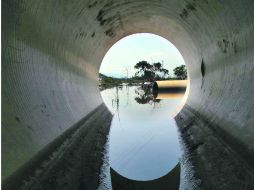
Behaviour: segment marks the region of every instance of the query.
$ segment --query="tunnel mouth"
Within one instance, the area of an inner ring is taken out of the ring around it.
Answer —
[[[173,81],[180,80],[178,81],[182,80],[184,81],[183,83],[179,82],[178,84],[174,84],[175,82],[170,81],[169,81],[168,85],[159,85],[157,84],[162,82],[160,80],[156,80],[152,81],[150,87],[155,99],[156,99],[159,93],[163,93],[164,94],[168,93],[179,94],[184,93],[184,99],[182,102],[182,107],[183,107],[188,97],[189,91],[189,86],[190,82],[188,69],[186,66],[186,76],[185,80],[182,78],[175,78],[175,80]],[[136,33],[129,35],[123,37],[113,44],[108,50],[104,56],[104,57],[100,66],[98,80],[99,78],[99,90],[101,91],[107,88],[113,87],[118,85],[121,86],[122,85],[118,83],[122,81],[120,80],[112,85],[105,88],[101,87],[101,83],[100,85],[102,74],[101,72],[103,65],[107,65],[106,64],[102,62],[106,62],[105,59],[107,59],[107,55],[111,53],[110,51],[113,51],[115,45],[123,40],[128,38],[132,36],[143,34],[158,36],[158,37],[162,38],[172,45],[178,52],[182,60],[182,63],[185,67],[185,61],[181,53],[180,52],[173,43],[172,43],[167,39],[161,36],[154,33],[148,33],[142,32],[144,33]],[[127,66],[124,66],[124,72],[126,72],[127,73],[125,77],[121,77],[123,78],[128,78],[129,75]],[[203,78],[204,75],[204,66],[203,61],[202,59],[201,72]],[[107,63],[108,68],[112,67],[111,65]],[[109,75],[108,75],[111,79],[115,78]],[[119,76],[115,77],[119,79]],[[180,111],[179,108],[178,111]]]
[[[156,81],[153,83],[152,90],[153,94],[155,99],[160,99],[160,96],[157,95],[159,95],[176,94],[174,95],[181,94],[185,94],[187,86],[187,80],[183,80],[185,81]]]
[[[141,40],[137,42],[147,43],[146,35],[150,35],[155,36],[165,43],[161,46],[165,46],[170,43],[170,47],[168,51],[161,48],[160,56],[163,55],[173,54],[172,60],[180,63],[173,67],[169,67],[169,64],[165,66],[164,61],[159,62],[157,57],[150,57],[151,64],[142,54],[142,50],[136,50],[139,45],[131,46],[131,42],[124,41],[129,37],[134,38],[139,34],[130,35],[124,38],[111,47],[103,59],[99,74],[99,87],[103,101],[108,108],[113,114],[113,118],[109,135],[109,151],[108,149],[110,167],[120,175],[130,180],[143,181],[149,181],[158,179],[168,175],[173,168],[178,164],[181,153],[174,117],[182,108],[188,82],[187,75],[187,69],[183,70],[183,74],[179,76],[174,74],[174,68],[185,68],[185,63],[180,53],[175,46],[163,37],[153,34],[141,33],[141,36],[145,38],[146,42]],[[160,67],[160,70],[170,72],[164,79],[164,75],[152,78],[145,78],[145,71],[154,71],[155,66]],[[138,57],[134,63],[124,65],[124,62],[131,62],[124,55],[130,56],[134,54]],[[118,69],[118,73],[102,73],[111,67],[114,71]],[[135,52],[130,51],[125,47],[118,44],[122,42],[130,45],[130,49]],[[143,75],[139,75],[142,70],[139,65],[152,69],[144,70]],[[118,52],[116,56],[110,59],[110,54],[114,51]],[[155,155],[160,155],[161,160],[157,159]],[[150,51],[143,54],[153,55]],[[153,46],[158,45],[154,42],[150,42]],[[121,69],[118,68],[121,62],[123,65]],[[107,82],[111,85],[101,85]],[[121,53],[121,47],[125,52]],[[138,74],[133,76],[134,71]],[[177,52],[176,56],[172,53]],[[124,166],[127,162],[128,167]],[[114,63],[116,57],[118,60]],[[137,152],[138,148],[142,150]],[[170,61],[170,57],[166,59]],[[142,136],[147,133],[145,137]]]
[[[117,69],[108,61],[108,57],[112,54],[112,52],[119,48],[123,47],[118,45],[130,37],[134,37],[140,35],[150,35],[159,38],[163,39],[164,43],[172,46],[171,48],[175,50],[174,52],[179,57],[173,61],[182,62],[174,69],[178,68],[178,70],[171,74],[174,77],[165,82],[160,79],[150,80],[146,82],[143,82],[142,87],[149,88],[150,92],[154,102],[161,100],[159,99],[182,98],[181,102],[176,108],[173,114],[174,118],[182,109],[187,101],[189,95],[190,89],[190,81],[189,72],[182,54],[180,50],[167,38],[155,33],[147,32],[136,32],[138,33],[133,33],[129,35],[126,35],[116,41],[108,50],[105,54],[103,58],[100,66],[98,78],[99,82],[99,86],[98,87],[100,92],[108,88],[117,87],[121,88],[125,85],[139,85],[138,82],[132,84],[123,80],[129,78],[131,74],[128,69],[131,69],[129,65],[125,65],[124,63],[119,63],[118,65],[123,65],[121,72],[125,74],[120,77],[119,73],[115,76],[111,73],[105,75],[102,73],[103,67],[109,70],[112,68]],[[118,79],[110,85],[105,87],[101,86],[101,81],[104,76],[107,80],[111,80]],[[185,73],[181,75],[177,76],[175,73],[183,72],[181,70],[179,71],[179,67],[184,66]],[[120,57],[121,53],[118,59],[125,59],[125,56]],[[155,63],[152,57],[150,57],[151,62]],[[202,61],[201,70],[203,69],[203,59]],[[168,51],[167,54],[172,54],[172,52]],[[110,106],[106,105],[111,112]],[[161,62],[164,63],[163,57]],[[204,72],[201,71],[202,77]],[[118,71],[120,70],[117,65]],[[105,102],[104,98],[101,99]],[[126,53],[128,55],[132,53]],[[168,66],[172,63],[170,63],[166,66]],[[171,70],[173,72],[172,67]]]

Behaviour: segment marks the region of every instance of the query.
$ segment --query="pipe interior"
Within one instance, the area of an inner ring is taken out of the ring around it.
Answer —
[[[119,40],[131,34],[144,32],[156,34],[167,39],[175,45],[181,53],[188,69],[190,84],[189,95],[185,106],[181,111],[190,108],[203,117],[209,119],[210,124],[224,131],[237,142],[241,143],[246,150],[252,155],[254,154],[253,128],[254,120],[253,114],[254,90],[254,29],[253,0],[231,0],[225,1],[203,0],[155,0],[151,1],[141,0],[121,0],[113,1],[105,0],[101,1],[91,0],[66,1],[36,0],[3,0],[2,5],[2,174],[3,180],[12,174],[71,126],[95,109],[103,102],[98,87],[98,73],[102,59],[110,47]]]

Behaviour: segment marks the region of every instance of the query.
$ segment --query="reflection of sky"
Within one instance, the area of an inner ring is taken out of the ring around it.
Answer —
[[[135,73],[134,66],[137,62],[144,60],[150,62],[148,63],[159,62],[164,61],[164,67],[169,70],[169,74],[173,74],[173,69],[178,66],[184,64],[184,61],[181,55],[175,46],[165,39],[159,36],[152,34],[143,33],[141,34],[136,34],[128,36],[122,39],[112,46],[105,56],[103,60],[101,65],[100,72],[107,75],[118,77],[126,77],[126,68],[128,68],[129,76],[131,76]]]
[[[114,117],[111,126],[109,141],[110,141],[109,158],[111,167],[120,174],[130,179],[143,180],[149,180],[158,178],[166,174],[178,163],[181,153],[179,145],[177,130],[174,119],[170,116],[181,102],[181,98],[162,100],[158,103],[154,103],[152,100],[147,104],[138,104],[134,98],[138,96],[135,92],[136,87],[128,87],[124,86],[122,90],[118,90],[119,103],[118,112],[117,111],[117,101],[113,101],[117,98],[117,92],[116,88],[108,89],[101,92],[103,100],[109,108],[114,113]]]

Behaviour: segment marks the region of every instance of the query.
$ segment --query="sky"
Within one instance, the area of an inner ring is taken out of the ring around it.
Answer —
[[[173,69],[178,66],[185,64],[183,58],[180,53],[174,45],[166,39],[161,37],[157,35],[146,33],[140,33],[138,34],[134,34],[121,39],[111,47],[104,57],[100,69],[100,73],[104,74],[108,76],[119,77],[126,77],[128,72],[128,77],[134,76],[135,72],[134,65],[140,61],[146,60],[151,64],[157,62],[163,63],[163,67],[169,70],[169,74],[173,75]]]

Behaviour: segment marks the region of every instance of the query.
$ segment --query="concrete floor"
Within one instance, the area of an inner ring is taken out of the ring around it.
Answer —
[[[159,35],[171,41],[179,50],[183,56],[188,69],[190,82],[190,91],[186,105],[177,117],[180,129],[192,125],[182,132],[190,153],[194,153],[194,157],[198,162],[192,159],[197,170],[196,175],[201,178],[205,189],[212,187],[218,189],[251,189],[251,181],[253,181],[254,155],[254,142],[253,138],[254,130],[254,60],[254,0],[248,0],[149,0],[79,0],[75,1],[45,0],[2,0],[2,182],[11,181],[14,185],[17,181],[12,177],[42,152],[51,144],[75,124],[98,107],[102,102],[98,87],[98,72],[103,57],[109,48],[120,39],[131,34],[142,32],[147,32]],[[246,175],[242,172],[231,179],[225,177],[237,172],[233,169],[223,170],[227,163],[232,164],[230,156],[220,156],[228,150],[241,161],[238,168],[242,171],[249,171]],[[216,176],[216,174],[206,176],[206,181],[202,176],[217,167],[222,169],[216,171],[224,171],[223,175]],[[213,158],[206,154],[208,150],[215,153]],[[217,152],[218,145],[228,147]],[[214,143],[209,143],[209,149],[206,145],[209,140]],[[207,159],[211,165],[205,166]],[[210,138],[205,138],[209,134]]]

